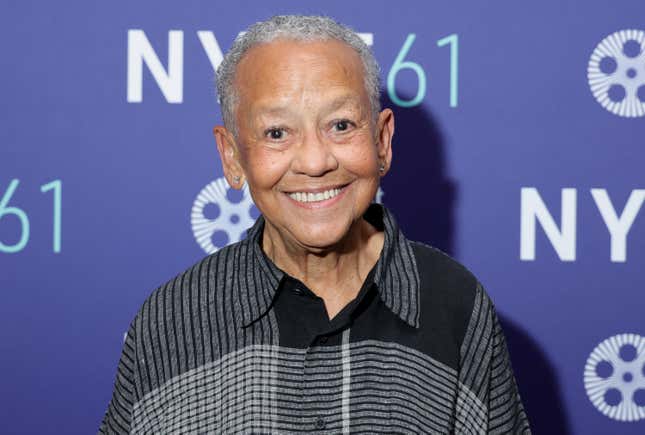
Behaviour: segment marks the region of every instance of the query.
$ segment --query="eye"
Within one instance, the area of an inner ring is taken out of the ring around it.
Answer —
[[[272,140],[280,140],[284,138],[285,134],[285,130],[281,128],[276,127],[272,127],[272,128],[267,129],[264,134],[268,138]]]
[[[346,119],[341,119],[343,120],[338,120],[333,123],[333,128],[337,131],[341,132],[346,131],[355,124]]]

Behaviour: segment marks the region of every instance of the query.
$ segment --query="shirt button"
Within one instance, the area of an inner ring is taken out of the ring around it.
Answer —
[[[303,293],[304,293],[302,289],[298,288],[294,288],[293,291],[294,294],[299,295],[303,295]]]
[[[325,422],[323,418],[322,417],[318,417],[315,422],[315,425],[316,429],[323,429],[325,426]]]

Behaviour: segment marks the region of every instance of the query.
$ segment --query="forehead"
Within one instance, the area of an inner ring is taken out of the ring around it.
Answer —
[[[355,94],[358,99],[363,100],[367,98],[365,89],[364,70],[360,56],[353,48],[342,42],[334,40],[316,41],[299,41],[280,39],[269,43],[261,44],[250,49],[238,64],[234,83],[242,103],[253,104],[272,103],[295,98],[322,98],[340,93]]]

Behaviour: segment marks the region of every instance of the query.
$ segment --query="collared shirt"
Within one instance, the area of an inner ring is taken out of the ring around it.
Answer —
[[[379,259],[367,277],[355,299],[329,320],[323,301],[299,281],[278,269],[261,249],[264,220],[260,217],[245,239],[208,256],[153,292],[143,305],[129,328],[118,368],[114,392],[99,433],[289,433],[530,433],[528,422],[517,389],[504,338],[493,305],[478,280],[461,265],[437,249],[405,239],[388,209],[374,203],[363,217],[384,234],[384,244]]]

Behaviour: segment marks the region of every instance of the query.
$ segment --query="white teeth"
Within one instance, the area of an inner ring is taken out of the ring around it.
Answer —
[[[297,201],[305,203],[310,202],[316,202],[326,200],[334,197],[338,195],[341,191],[341,189],[331,189],[326,191],[317,193],[297,192],[287,194],[293,199]]]

